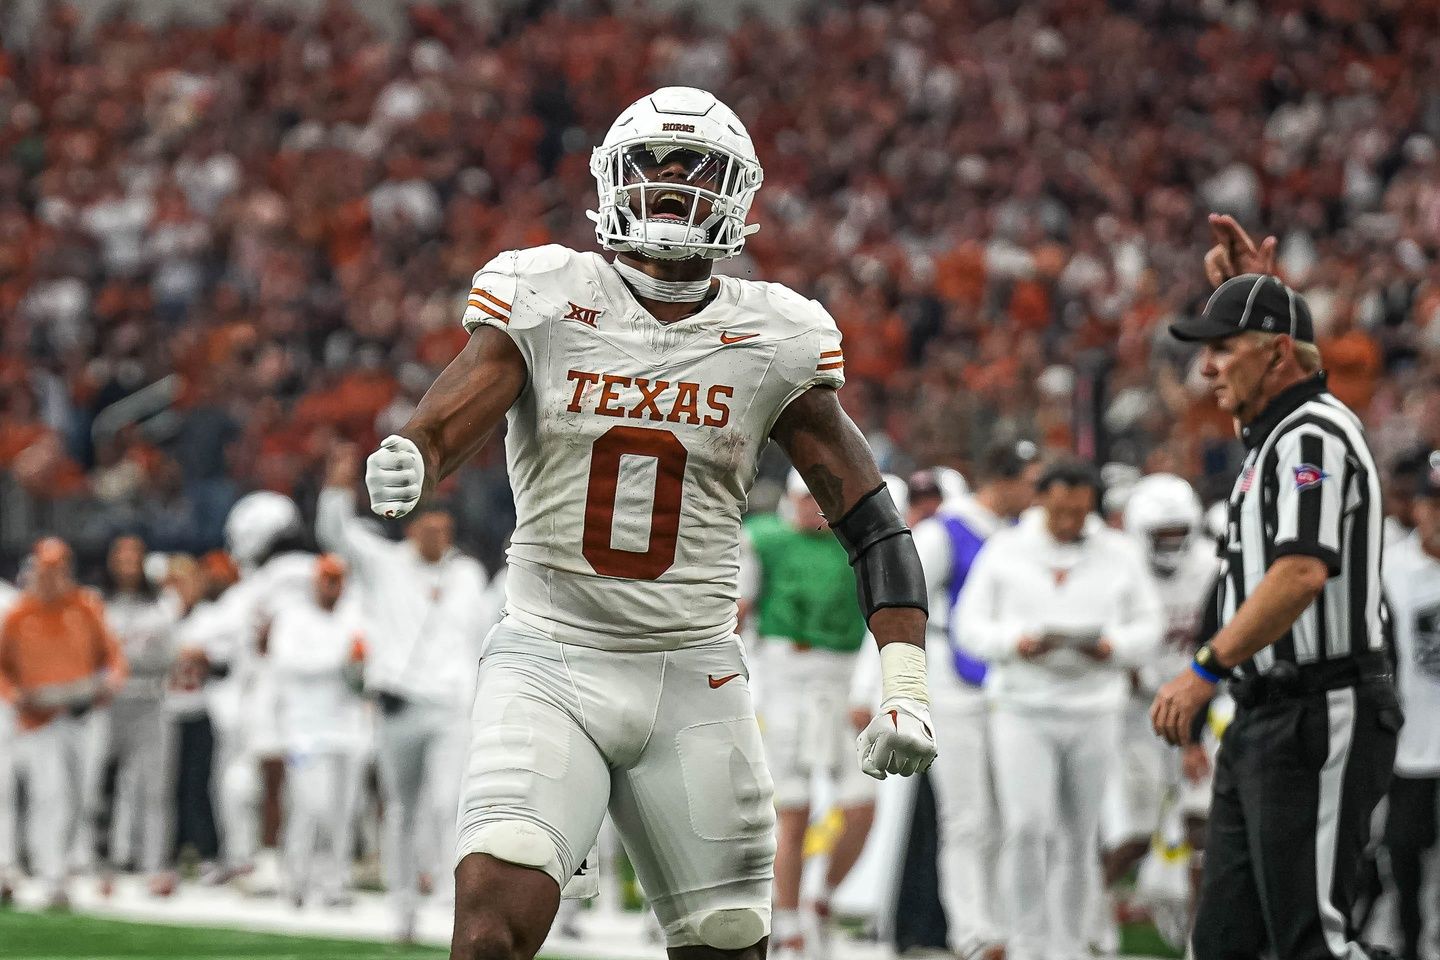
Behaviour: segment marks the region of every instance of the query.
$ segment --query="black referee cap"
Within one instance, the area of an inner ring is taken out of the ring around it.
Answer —
[[[1285,334],[1305,343],[1314,343],[1314,325],[1310,310],[1303,297],[1272,275],[1245,274],[1230,279],[1215,290],[1201,315],[1185,317],[1170,325],[1170,334],[1183,341],[1201,341],[1221,339],[1246,331]]]

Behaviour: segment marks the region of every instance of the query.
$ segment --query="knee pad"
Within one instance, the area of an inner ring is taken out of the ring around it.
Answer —
[[[522,867],[542,870],[563,886],[566,874],[560,851],[553,837],[541,827],[523,820],[503,820],[484,823],[468,831],[466,836],[462,837],[457,850],[457,863],[471,853],[485,854],[503,862]]]
[[[759,911],[749,908],[733,908],[712,911],[699,918],[695,928],[701,945],[723,950],[741,950],[756,944],[768,934],[768,918]]]

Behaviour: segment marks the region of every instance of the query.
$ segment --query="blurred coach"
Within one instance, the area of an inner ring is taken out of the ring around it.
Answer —
[[[1229,278],[1214,292],[1202,315],[1179,320],[1170,330],[1180,339],[1202,343],[1201,370],[1221,407],[1237,419],[1247,454],[1229,501],[1223,569],[1216,591],[1220,629],[1186,670],[1159,690],[1150,714],[1156,731],[1172,743],[1189,742],[1194,717],[1222,676],[1230,676],[1238,711],[1219,752],[1201,895],[1192,942],[1194,958],[1364,958],[1350,919],[1373,810],[1389,784],[1401,719],[1382,630],[1380,478],[1357,417],[1327,391],[1309,310],[1302,297],[1271,275],[1249,273]],[[1259,252],[1229,218],[1216,218],[1217,235],[1233,266],[1266,268],[1271,240]]]
[[[32,579],[0,626],[0,695],[15,705],[20,731],[15,744],[29,786],[29,847],[34,869],[51,907],[68,907],[66,854],[81,829],[83,782],[93,765],[92,742],[85,716],[94,708],[106,705],[124,685],[128,670],[120,645],[106,623],[100,597],[78,586],[73,579],[73,558],[69,547],[57,538],[45,538],[34,547]]]
[[[493,621],[486,592],[487,578],[479,563],[454,548],[454,519],[444,509],[422,509],[411,516],[404,542],[393,542],[356,519],[353,486],[358,477],[358,457],[353,447],[343,445],[333,451],[326,485],[318,500],[316,531],[319,544],[348,560],[365,610],[368,648],[364,687],[379,707],[377,736],[378,765],[385,812],[383,851],[387,885],[397,912],[397,939],[412,940],[419,902],[418,877],[422,872],[435,876],[445,897],[454,879],[450,869],[461,779],[469,733],[468,721],[484,628]],[[421,832],[437,826],[442,836],[426,838]],[[434,809],[429,817],[421,807],[422,795]]]

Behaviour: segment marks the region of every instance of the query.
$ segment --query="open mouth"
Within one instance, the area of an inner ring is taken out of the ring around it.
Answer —
[[[649,218],[654,219],[682,222],[687,220],[690,208],[689,201],[685,194],[674,191],[664,191],[654,195],[649,202]]]

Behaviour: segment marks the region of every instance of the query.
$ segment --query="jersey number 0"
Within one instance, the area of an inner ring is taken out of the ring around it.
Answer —
[[[595,572],[604,576],[637,580],[656,580],[672,566],[676,557],[683,480],[688,454],[680,440],[670,430],[615,425],[593,443],[586,501],[582,553]],[[657,464],[647,549],[643,552],[616,549],[611,545],[621,463],[624,456],[653,459]]]

